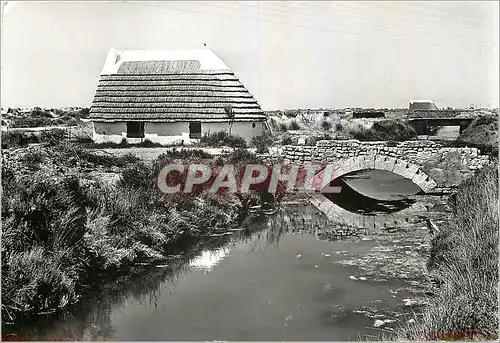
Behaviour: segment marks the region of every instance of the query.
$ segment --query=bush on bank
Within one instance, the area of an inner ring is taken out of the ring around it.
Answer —
[[[483,170],[460,186],[458,192],[450,198],[453,218],[449,225],[440,228],[440,233],[432,239],[428,269],[438,285],[435,294],[430,300],[429,306],[425,309],[421,318],[403,328],[401,334],[405,339],[420,340],[449,340],[482,339],[498,339],[498,176],[497,162]]]
[[[418,135],[411,125],[401,120],[384,120],[376,122],[369,128],[361,126],[349,132],[355,139],[369,141],[403,141],[413,139]]]
[[[256,148],[256,153],[259,154],[264,154],[269,152],[269,148],[273,145],[274,141],[272,135],[267,132],[262,135],[253,137],[251,141],[251,146]]]
[[[498,122],[496,116],[479,116],[473,120],[469,126],[465,129],[455,141],[449,142],[444,142],[445,145],[456,147],[465,147],[465,146],[478,148],[482,154],[485,154],[498,159]]]
[[[167,160],[178,159],[187,163],[204,159],[212,160],[212,156],[199,151],[178,151],[168,152],[153,166],[146,165],[131,156],[120,157],[101,155],[80,147],[63,145],[54,147],[36,147],[42,149],[29,158],[32,163],[42,165],[22,172],[16,171],[4,163],[2,170],[2,314],[5,321],[14,321],[20,315],[29,316],[62,308],[79,300],[92,282],[99,278],[113,276],[127,271],[133,265],[139,262],[153,262],[182,253],[191,245],[211,234],[224,231],[234,223],[245,203],[230,195],[210,194],[203,189],[194,195],[184,194],[164,195],[156,186],[158,167]],[[62,167],[78,171],[77,165],[123,168],[118,184],[112,185],[94,179],[86,180],[77,172],[58,172]],[[241,161],[245,156],[226,156],[221,163],[232,160]],[[54,170],[49,171],[44,167],[52,165]]]

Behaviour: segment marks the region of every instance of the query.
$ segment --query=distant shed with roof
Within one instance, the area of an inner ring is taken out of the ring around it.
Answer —
[[[130,143],[138,143],[147,139],[153,142],[163,144],[182,143],[189,144],[190,139],[196,139],[209,132],[228,131],[231,125],[231,132],[250,141],[253,137],[262,135],[267,128],[266,117],[256,100],[223,61],[210,50],[206,49],[152,51],[137,50],[121,51],[111,49],[104,64],[90,111],[90,117],[94,124],[93,137],[95,142],[112,142],[119,143],[124,139]],[[230,116],[235,116],[232,125]]]
[[[432,100],[411,100],[409,104],[409,109],[412,110],[438,110],[438,108]]]

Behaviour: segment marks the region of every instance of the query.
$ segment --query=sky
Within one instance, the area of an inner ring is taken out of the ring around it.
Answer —
[[[440,107],[498,106],[498,12],[498,2],[341,2],[337,1],[265,2],[216,1],[188,2],[11,2],[2,6],[1,87],[1,107],[39,107],[90,106],[101,70],[109,49],[177,49],[202,48],[204,43],[226,63],[255,97],[263,109],[372,107],[383,108],[407,107],[411,99],[432,99]]]

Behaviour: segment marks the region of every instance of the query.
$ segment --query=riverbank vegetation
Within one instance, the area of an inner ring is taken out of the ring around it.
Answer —
[[[479,339],[493,340],[498,339],[498,224],[498,174],[496,162],[486,167],[475,176],[464,183],[450,200],[453,218],[449,224],[440,228],[440,232],[432,239],[428,269],[437,286],[433,297],[429,299],[430,303],[424,310],[422,317],[402,328],[402,339],[423,340],[456,340]]]
[[[245,139],[237,135],[229,133],[225,131],[219,131],[217,132],[210,132],[203,135],[200,140],[200,144],[205,146],[216,147],[225,147],[242,148],[246,148],[246,144]]]
[[[138,263],[152,264],[182,254],[196,242],[225,233],[250,204],[258,203],[260,198],[269,203],[275,198],[257,190],[244,197],[218,193],[214,194],[201,189],[191,194],[164,194],[157,188],[157,175],[163,165],[174,161],[186,164],[201,162],[223,165],[226,161],[246,163],[243,159],[257,160],[256,156],[249,153],[241,154],[236,150],[233,155],[214,158],[200,150],[175,150],[163,155],[152,165],[145,164],[132,155],[116,156],[83,148],[79,144],[32,145],[2,152],[2,315],[6,323],[48,312],[54,312],[78,301],[91,289],[94,282],[119,276]],[[111,182],[104,176],[117,175],[118,182]]]
[[[363,141],[401,141],[410,140],[416,138],[417,134],[411,125],[402,120],[384,120],[380,121],[374,122],[372,126],[368,128],[363,126],[353,127],[347,130],[344,130],[345,133],[356,139]],[[342,131],[343,127],[340,123],[336,126],[338,131]]]
[[[489,115],[485,116],[480,116],[473,120],[469,126],[464,130],[456,140],[451,143],[452,146],[457,147],[467,146],[478,148],[482,154],[486,154],[496,158],[498,158],[498,116]]]

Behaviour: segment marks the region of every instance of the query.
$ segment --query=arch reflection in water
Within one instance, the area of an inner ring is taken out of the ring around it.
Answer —
[[[402,209],[413,203],[408,198],[422,192],[420,188],[411,181],[388,171],[372,170],[355,172],[332,181],[332,185],[341,186],[342,192],[335,194],[323,194],[340,206],[353,212],[361,213],[380,212],[394,212]]]

